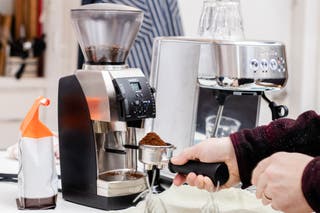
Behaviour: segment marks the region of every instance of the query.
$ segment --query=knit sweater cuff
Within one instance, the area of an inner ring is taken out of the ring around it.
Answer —
[[[264,132],[264,127],[257,127],[257,128],[250,130],[244,130],[230,135],[230,138],[232,142],[235,152],[239,169],[240,180],[241,180],[243,189],[249,187],[251,184],[251,178],[253,169],[254,169],[258,162],[255,155],[257,154],[252,146],[249,142],[248,137],[254,137],[259,140],[260,139],[261,141],[261,133]]]
[[[316,212],[320,212],[320,161],[320,157],[317,157],[312,160],[306,167],[303,174],[302,181],[302,190],[305,197],[305,198],[312,209]]]

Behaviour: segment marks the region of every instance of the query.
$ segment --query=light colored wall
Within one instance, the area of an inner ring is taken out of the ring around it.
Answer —
[[[0,13],[3,14],[12,14],[13,12],[13,1],[4,0],[0,0]]]
[[[320,75],[319,71],[320,65],[320,12],[319,14],[320,6],[320,0],[297,0],[293,11],[294,11],[292,22],[292,42],[291,44],[293,49],[292,56],[291,70],[293,71],[291,75],[291,97],[290,102],[291,106],[295,106],[296,113],[312,109],[319,112],[320,108]]]
[[[57,105],[58,85],[58,81],[60,77],[74,73],[76,69],[77,61],[77,41],[71,24],[70,15],[70,9],[78,7],[80,4],[81,0],[70,0],[66,1],[58,0],[46,0],[44,17],[47,46],[46,57],[47,62],[45,68],[47,80],[48,94],[47,96],[51,98],[51,107],[47,114],[47,124],[52,130],[56,131],[58,130],[57,119]]]

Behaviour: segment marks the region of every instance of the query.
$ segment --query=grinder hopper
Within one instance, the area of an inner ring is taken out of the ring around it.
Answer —
[[[86,64],[103,65],[115,65],[124,64],[130,49],[134,41],[142,23],[143,17],[142,11],[132,7],[121,5],[102,3],[97,4],[91,4],[83,6],[77,9],[72,10],[71,15],[72,22],[74,26],[78,40],[84,56]]]

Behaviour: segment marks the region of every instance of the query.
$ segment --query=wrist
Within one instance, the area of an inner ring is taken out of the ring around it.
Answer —
[[[225,160],[224,160],[228,167],[230,175],[230,178],[226,185],[228,187],[230,187],[240,183],[240,179],[238,163],[237,160],[234,147],[232,141],[230,137],[224,137],[226,138],[221,138],[221,142],[226,146],[227,153]]]
[[[228,161],[233,161],[233,159],[236,163],[236,157],[233,145],[231,140],[230,137],[223,137],[221,138],[211,138],[206,141],[206,142],[212,146],[211,148],[214,148],[219,150],[220,159],[223,161],[227,162]]]
[[[237,162],[236,157],[235,150],[230,137],[223,137],[225,138],[221,138],[221,140],[224,144],[225,143],[226,146],[229,154],[228,153],[227,157],[226,161],[235,161],[236,164]]]

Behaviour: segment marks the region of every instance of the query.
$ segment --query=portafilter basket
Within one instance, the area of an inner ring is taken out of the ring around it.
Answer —
[[[145,170],[152,170],[155,165],[158,169],[162,169],[168,165],[169,171],[173,173],[177,173],[181,174],[186,175],[192,172],[198,175],[206,176],[210,178],[216,187],[219,181],[219,185],[223,185],[228,181],[229,177],[229,173],[227,165],[223,162],[211,163],[206,163],[198,161],[193,160],[189,160],[186,164],[182,165],[177,165],[173,164],[170,160],[173,155],[173,151],[177,148],[171,144],[167,143],[167,145],[165,146],[143,145],[139,144],[139,161],[145,165]]]
[[[176,148],[176,147],[169,143],[165,143],[168,145],[162,146],[149,145],[141,144],[139,146],[139,161],[143,163],[145,165],[145,169],[148,170],[152,170],[153,166],[155,166],[160,169],[163,169],[169,162],[173,154],[173,152]]]

